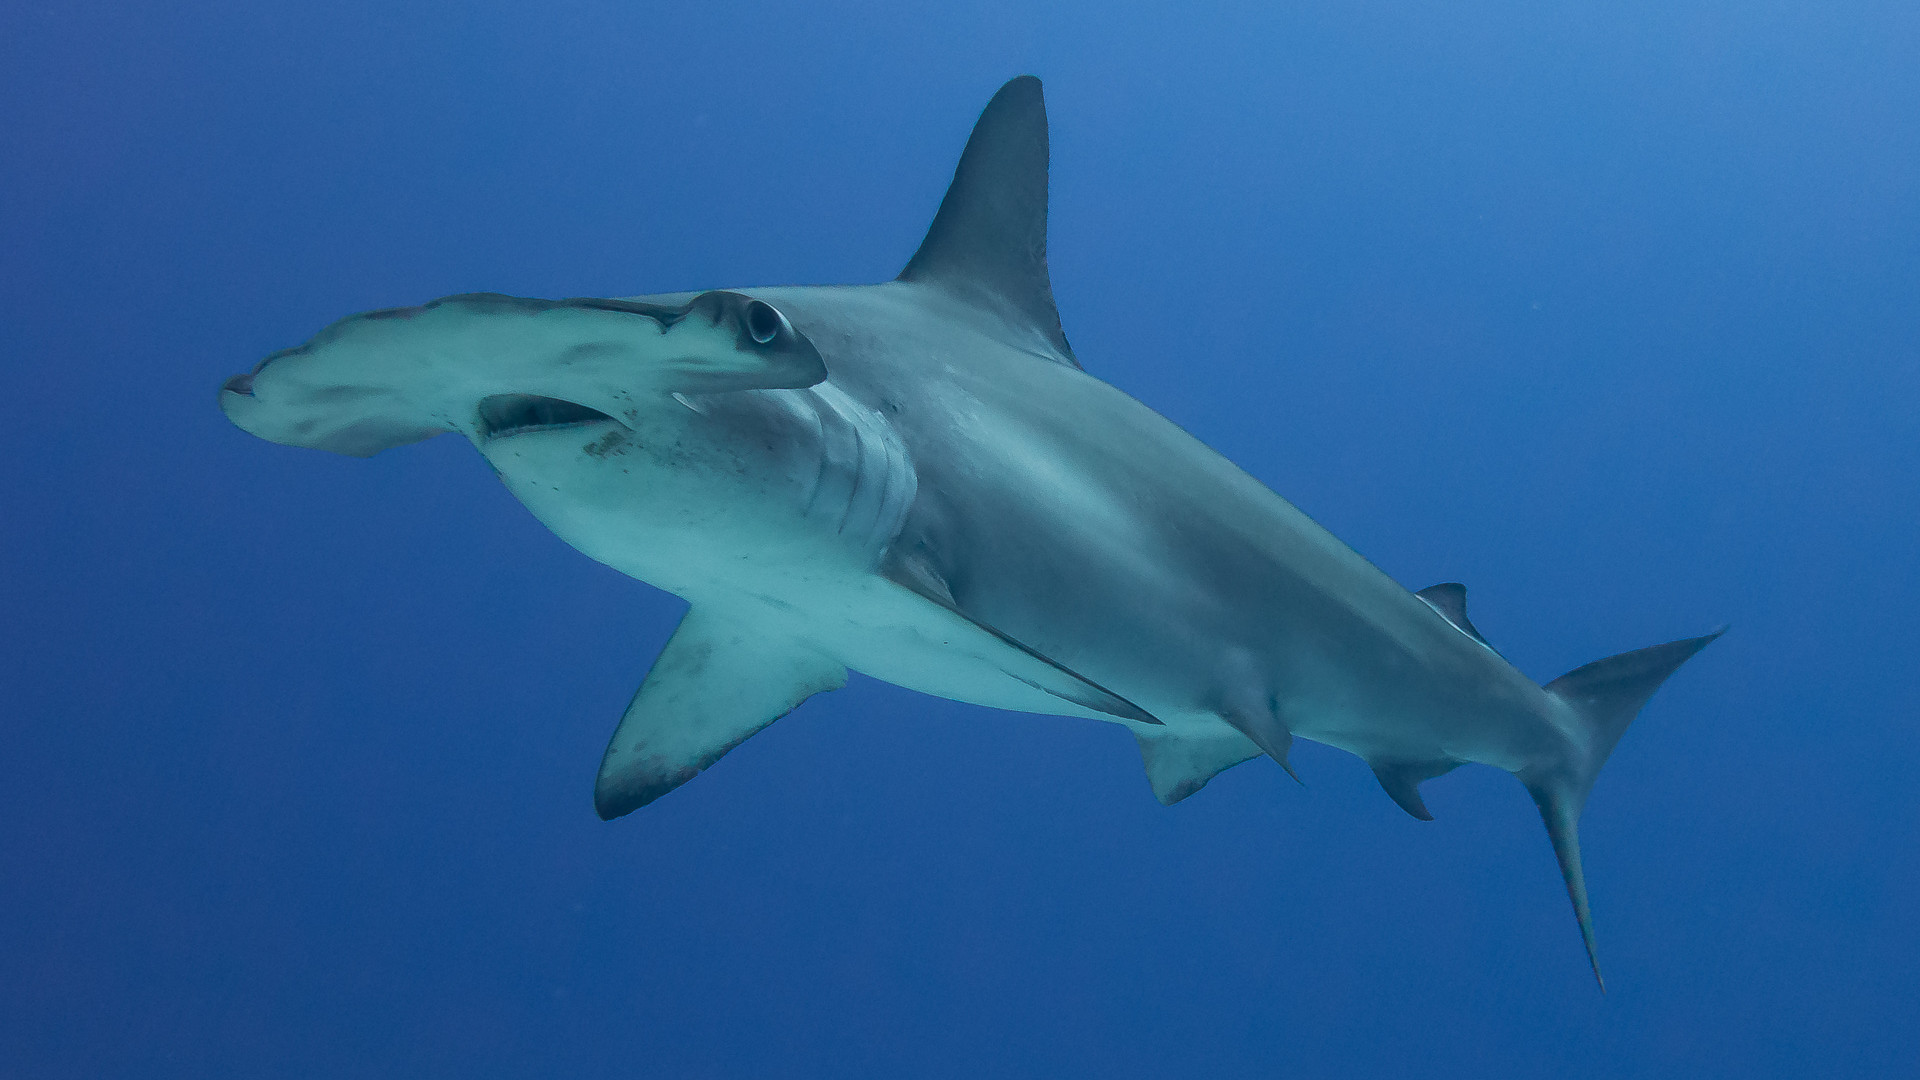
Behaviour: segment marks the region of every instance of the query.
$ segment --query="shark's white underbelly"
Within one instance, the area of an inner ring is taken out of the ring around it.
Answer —
[[[963,617],[877,574],[876,569],[913,496],[914,476],[904,452],[879,418],[831,388],[758,394],[748,401],[807,434],[808,456],[751,463],[744,483],[736,462],[691,460],[676,472],[650,474],[653,486],[679,483],[705,491],[703,515],[688,519],[658,508],[693,503],[628,483],[623,474],[592,473],[576,468],[582,449],[603,456],[660,453],[664,437],[632,438],[610,423],[571,433],[536,434],[482,447],[511,491],[547,526],[577,549],[620,572],[775,636],[802,643],[853,670],[920,692],[1008,710],[1114,718],[1035,687],[1057,679],[1057,672]],[[738,395],[729,400],[689,402],[689,416],[743,403]]]

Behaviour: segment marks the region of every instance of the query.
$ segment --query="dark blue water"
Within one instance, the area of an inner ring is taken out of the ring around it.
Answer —
[[[1156,13],[1091,3],[717,5],[592,3],[422,5],[22,3],[0,11],[0,566],[0,1076],[1887,1076],[1911,1065],[1920,994],[1916,525],[1920,527],[1920,17],[1911,3],[1337,4]],[[360,461],[263,444],[228,425],[213,404],[219,380],[349,312],[477,289],[546,296],[889,278],[915,249],[978,109],[1008,75],[1043,75],[1054,129],[1052,273],[1081,360],[1247,467],[1409,586],[1466,581],[1481,630],[1538,679],[1610,653],[1734,624],[1655,699],[1604,772],[1583,821],[1608,996],[1595,992],[1539,820],[1518,783],[1480,767],[1428,784],[1431,825],[1402,814],[1349,755],[1300,746],[1304,790],[1254,761],[1170,810],[1152,800],[1130,738],[1100,723],[991,713],[863,680],[812,701],[665,801],[608,825],[589,803],[600,748],[681,606],[574,553],[519,509],[466,444],[447,438]]]

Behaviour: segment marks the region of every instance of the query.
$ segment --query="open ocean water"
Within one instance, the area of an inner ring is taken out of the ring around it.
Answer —
[[[1920,7],[1892,2],[1139,4],[167,3],[12,0],[0,22],[0,1077],[1888,1077],[1912,1074],[1920,1025],[1920,681],[1914,677],[1920,582]],[[1051,272],[1066,328],[1083,363],[1229,456],[1408,586],[1465,581],[1480,629],[1533,677],[1730,622],[1733,631],[1676,675],[1628,733],[1591,797],[1582,831],[1609,994],[1596,993],[1538,817],[1518,783],[1480,766],[1429,783],[1430,824],[1400,812],[1356,757],[1301,743],[1301,789],[1265,760],[1238,766],[1172,809],[1154,802],[1131,739],[1107,725],[956,705],[863,678],[814,699],[665,800],[609,825],[589,800],[601,747],[683,605],[580,556],[520,509],[464,441],[447,437],[361,461],[259,442],[215,408],[220,380],[348,313],[478,290],[551,297],[890,279],[919,244],[979,109],[1008,76],[1045,79],[1053,134]]]

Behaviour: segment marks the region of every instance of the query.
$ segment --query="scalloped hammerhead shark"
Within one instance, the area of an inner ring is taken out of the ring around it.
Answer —
[[[691,607],[626,709],[601,763],[593,798],[607,820],[659,799],[814,694],[842,687],[850,669],[920,692],[1001,709],[1112,720],[1136,736],[1154,794],[1166,805],[1188,797],[1223,769],[1265,753],[1283,766],[1296,736],[1358,754],[1405,812],[1430,821],[1418,784],[1471,761],[1510,771],[1527,787],[1543,818],[1598,979],[1576,824],[1598,772],[1627,726],[1667,676],[1721,632],[1615,655],[1538,686],[1489,646],[1466,616],[1464,587],[1450,582],[1411,593],[1245,472],[1143,404],[1082,370],[1056,312],[1045,260],[1048,136],[1040,81],[1024,76],[1002,86],[978,121],[927,236],[897,280],[868,286],[751,288],[612,299],[539,300],[476,293],[349,317],[223,384],[219,404],[239,428],[273,442],[362,456],[450,431],[466,436],[537,519],[590,558],[686,599]]]

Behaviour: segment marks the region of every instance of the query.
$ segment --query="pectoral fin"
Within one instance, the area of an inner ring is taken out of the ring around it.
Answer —
[[[848,677],[843,665],[793,642],[760,634],[742,623],[696,608],[684,618],[628,707],[603,757],[595,788],[595,809],[609,821],[644,806],[694,777],[738,745],[818,692],[841,688]]]

